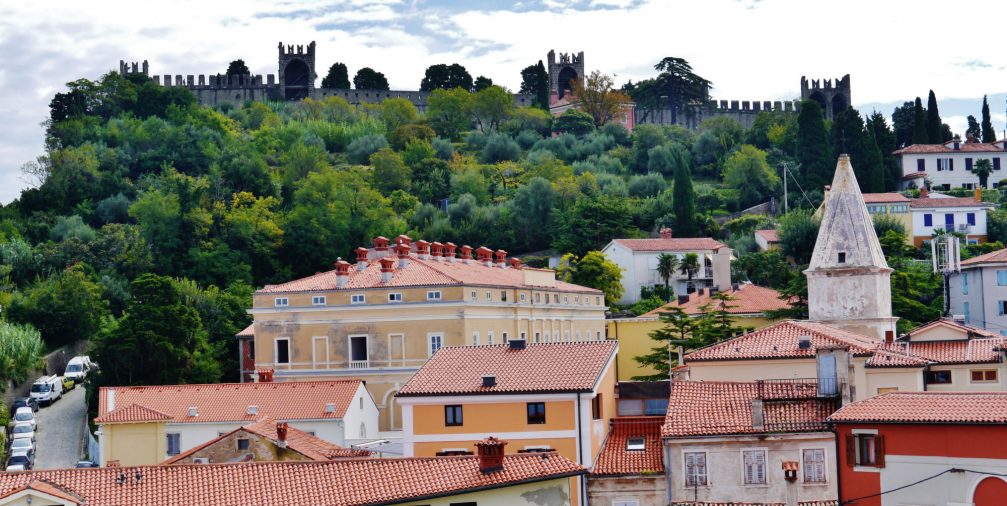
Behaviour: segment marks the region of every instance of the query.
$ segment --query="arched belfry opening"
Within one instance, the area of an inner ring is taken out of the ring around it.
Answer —
[[[295,59],[287,63],[284,73],[285,97],[286,100],[298,100],[308,97],[308,86],[310,78],[310,70],[305,62],[299,59]]]
[[[281,42],[278,47],[279,53],[278,58],[279,70],[278,68],[280,92],[279,96],[286,100],[298,100],[312,96],[315,86],[316,75],[315,70],[315,41],[306,46],[300,45],[285,45]]]
[[[820,92],[814,92],[807,98],[816,102],[820,105],[824,115],[828,115],[829,110],[824,95]]]
[[[835,79],[808,79],[802,75],[801,82],[801,100],[815,100],[821,107],[826,120],[832,120],[840,113],[850,107],[852,103],[850,77],[848,73],[841,78]]]
[[[572,67],[567,66],[560,71],[558,79],[558,98],[563,98],[574,90],[575,83],[577,83],[579,77],[576,71]]]
[[[556,51],[550,51],[547,56],[550,88],[550,103],[554,104],[560,99],[565,97],[578,85],[582,85],[585,74],[584,53],[558,53],[558,59]]]
[[[832,111],[832,116],[835,117],[847,109],[848,105],[845,99],[841,94],[838,94],[834,96],[833,95],[831,107]]]

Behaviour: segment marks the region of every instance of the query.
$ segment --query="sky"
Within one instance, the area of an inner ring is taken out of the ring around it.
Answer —
[[[47,0],[43,2],[2,2],[0,11],[0,203],[9,203],[28,185],[19,168],[44,152],[44,122],[53,94],[65,90],[65,83],[81,78],[95,79],[118,67],[118,61],[149,61],[151,74],[222,74],[230,61],[242,57],[254,73],[277,74],[277,44],[316,44],[316,72],[323,77],[331,62],[345,62],[351,75],[366,65],[386,74],[392,89],[417,90],[427,65],[460,62],[473,76],[484,75],[515,91],[520,85],[520,69],[544,59],[549,50],[574,53],[584,50],[587,69],[614,75],[617,84],[655,76],[653,65],[667,55],[688,59],[696,72],[714,83],[712,98],[719,100],[786,100],[800,97],[799,78],[834,79],[850,73],[854,106],[865,115],[876,109],[889,116],[894,107],[934,89],[942,117],[956,133],[964,133],[968,113],[979,117],[982,97],[989,94],[995,129],[1003,136],[1007,95],[1007,53],[999,50],[1001,29],[983,21],[1007,18],[1007,1],[955,3],[930,1],[706,0],[531,0],[512,2],[485,0],[233,0],[148,2]]]

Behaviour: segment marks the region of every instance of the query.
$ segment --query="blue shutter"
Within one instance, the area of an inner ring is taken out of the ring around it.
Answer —
[[[975,217],[975,213],[967,213],[967,223],[974,226],[976,223]]]
[[[955,222],[953,213],[946,213],[945,216],[945,225],[949,227],[953,227]]]
[[[917,172],[921,172],[925,171],[925,160],[921,158],[917,160]]]
[[[932,227],[932,215],[930,214],[924,214],[924,225],[928,227]]]
[[[949,158],[948,161],[948,169],[949,171],[953,171],[954,170],[953,163],[953,158]]]
[[[994,157],[993,160],[993,169],[996,170],[1000,170],[1001,168],[1001,161],[1000,157]]]

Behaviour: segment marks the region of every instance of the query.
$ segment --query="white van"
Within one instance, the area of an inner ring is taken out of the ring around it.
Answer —
[[[63,386],[60,377],[55,375],[40,377],[32,386],[30,395],[41,405],[49,405],[61,398]]]
[[[68,362],[63,376],[72,379],[75,383],[79,383],[85,379],[88,371],[88,365],[85,361],[86,357],[80,356],[75,356]]]

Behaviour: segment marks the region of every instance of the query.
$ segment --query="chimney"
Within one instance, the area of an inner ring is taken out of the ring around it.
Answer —
[[[410,247],[408,245],[400,243],[395,246],[395,251],[398,259],[399,269],[405,268],[408,264],[408,259],[410,251]]]
[[[732,291],[736,292],[739,291],[740,287],[740,283],[732,283]]]
[[[526,339],[508,339],[509,350],[524,350],[526,347]]]
[[[472,247],[467,245],[463,245],[460,249],[461,257],[462,261],[467,264],[471,263],[472,257]]]
[[[354,251],[356,255],[356,266],[358,271],[362,271],[365,270],[368,264],[368,252],[367,248],[361,247],[357,247]]]
[[[387,283],[391,282],[393,274],[393,266],[395,261],[391,258],[384,257],[380,259],[381,269],[381,283]]]
[[[350,264],[340,258],[335,264],[336,276],[336,284],[337,288],[341,288],[345,286],[348,281],[349,276]]]
[[[751,402],[752,428],[756,430],[765,430],[765,423],[764,404],[763,399],[759,398],[757,399],[752,399]]]
[[[811,348],[811,335],[800,335],[799,338],[798,347],[802,350],[806,350]]]
[[[928,198],[928,191],[925,185],[920,190],[920,194],[919,198],[923,199],[924,198]]]
[[[966,144],[971,144],[976,142],[974,134],[970,133],[967,133],[966,140]]]
[[[395,238],[395,243],[398,244],[403,244],[407,246],[410,246],[412,239],[408,236],[404,234],[401,234]]]
[[[522,265],[522,261],[518,258],[512,258],[509,260],[510,266],[511,268],[517,270],[521,269]]]
[[[499,249],[494,252],[496,266],[501,268],[506,267],[506,259],[507,251]]]
[[[374,237],[373,242],[374,250],[378,255],[380,257],[386,255],[388,250],[389,240],[383,236],[379,236],[375,238]]]
[[[198,416],[198,407],[193,406],[188,408],[188,416],[190,417],[194,417]]]
[[[477,451],[479,462],[479,469],[481,473],[487,474],[503,470],[504,448],[507,442],[491,436],[476,443]]]
[[[435,241],[430,244],[431,250],[431,255],[434,260],[441,261],[443,254],[443,244]]]
[[[476,251],[477,260],[485,265],[485,266],[490,267],[492,266],[492,257],[493,251],[485,246],[480,246]]]
[[[978,187],[974,189],[974,197],[976,202],[981,203],[982,201],[982,189]]]
[[[690,297],[688,296],[690,295],[679,295],[677,301],[679,305],[683,305],[689,302]]]
[[[428,259],[430,251],[429,250],[429,242],[421,239],[416,241],[415,243],[417,251],[417,257],[421,259]]]
[[[257,371],[259,379],[258,383],[259,382],[267,383],[268,382],[273,382],[273,378],[274,370],[270,368],[268,369],[260,369]]]
[[[662,228],[659,230],[660,238],[663,239],[671,239],[672,237],[672,229],[665,227],[666,228]]]
[[[453,242],[448,242],[444,244],[445,251],[444,255],[449,262],[454,262],[456,258],[456,251],[457,247]]]
[[[277,439],[280,447],[286,447],[287,434],[288,430],[288,424],[285,422],[277,422],[276,427]]]
[[[957,151],[960,150],[961,139],[957,135],[953,140],[953,150]]]
[[[106,395],[108,410],[110,412],[115,409],[116,392],[113,388],[109,388]]]
[[[488,388],[496,386],[496,375],[482,375],[482,387],[486,387]]]

